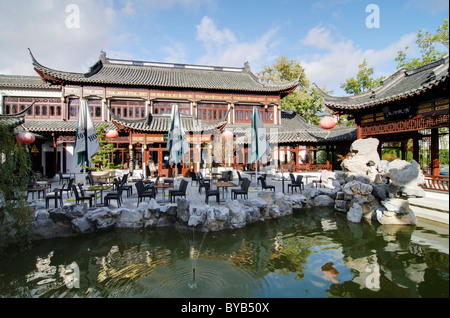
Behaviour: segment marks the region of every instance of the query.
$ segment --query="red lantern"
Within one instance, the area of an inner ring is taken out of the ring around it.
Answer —
[[[110,139],[114,139],[118,137],[119,135],[117,131],[115,130],[108,130],[105,135],[106,138]]]
[[[32,133],[26,132],[21,132],[23,133],[19,133],[17,137],[20,142],[24,144],[30,144],[34,142],[35,141],[35,137]]]
[[[337,119],[334,117],[330,116],[326,116],[322,118],[320,122],[320,127],[324,129],[330,129],[336,126],[337,122]]]
[[[222,138],[225,140],[229,140],[227,139],[233,138],[233,134],[232,132],[227,130],[228,131],[224,131],[222,134]]]

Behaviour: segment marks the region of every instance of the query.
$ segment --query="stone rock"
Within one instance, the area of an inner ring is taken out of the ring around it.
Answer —
[[[80,233],[85,233],[92,232],[94,228],[93,225],[94,225],[87,217],[83,216],[84,217],[74,219],[71,221],[72,225],[74,231]]]
[[[334,209],[341,212],[348,212],[348,205],[346,200],[335,200],[335,202]]]
[[[409,207],[409,201],[404,199],[398,198],[389,198],[387,199],[381,202],[381,203],[385,208],[387,211],[391,211],[396,213],[398,214],[402,214],[409,213],[410,208]]]
[[[246,200],[244,202],[245,205],[252,206],[259,208],[265,208],[269,203],[274,201],[273,193],[268,195],[263,195],[264,199],[261,197],[257,197],[252,199]],[[268,191],[263,191],[266,192]]]
[[[193,226],[193,227],[197,226],[202,225],[205,223],[207,214],[207,208],[205,207],[200,207],[202,208],[197,208],[193,210],[193,213],[191,213],[189,218],[188,225],[189,226]]]
[[[279,217],[280,215],[280,210],[278,206],[276,205],[272,205],[268,207],[268,216],[273,219],[275,219]]]
[[[33,237],[34,240],[46,239],[58,237],[65,237],[73,235],[72,225],[68,220],[64,221],[56,222],[49,218],[45,220],[38,220],[34,222],[34,226]]]
[[[160,212],[168,215],[175,216],[177,215],[177,204],[167,204],[160,207]]]
[[[220,206],[218,207],[208,206],[207,213],[207,215],[205,225],[206,229],[210,231],[218,231],[224,229],[229,216],[229,209],[225,207]]]
[[[261,216],[260,209],[255,207],[252,207],[244,206],[243,209],[246,215],[246,223],[252,223],[261,220]]]
[[[49,212],[47,210],[43,209],[41,210],[37,210],[35,213],[35,220],[38,221],[43,221],[49,219]]]
[[[360,223],[363,215],[363,211],[362,206],[356,203],[352,205],[347,214],[347,220],[354,223]]]
[[[316,196],[312,201],[312,205],[317,207],[320,206],[334,206],[335,202],[336,201],[327,195],[324,195],[323,194]]]
[[[234,200],[232,201],[227,203],[227,204],[229,211],[229,218],[228,220],[230,227],[235,229],[244,227],[246,224],[246,213],[242,208],[238,200]]]
[[[112,227],[114,226],[116,222],[116,218],[110,210],[106,208],[98,208],[100,209],[91,210],[87,212],[85,216],[90,222],[94,224],[96,229],[101,230],[107,229]]]
[[[52,221],[56,223],[60,221],[64,221],[72,219],[68,217],[66,213],[67,212],[65,209],[61,208],[53,208],[55,209],[51,209],[47,212],[49,213],[49,217]]]
[[[376,168],[380,161],[380,158],[377,149],[379,142],[379,140],[375,138],[368,138],[362,139],[355,140],[352,144],[350,148],[350,157],[346,159],[342,162],[341,166],[344,172],[348,175],[359,175],[368,176],[374,179],[376,174]]]
[[[289,197],[289,198],[291,202],[294,206],[302,207],[306,205],[307,203],[307,198],[303,195],[293,195]]]
[[[345,194],[351,195],[355,195],[359,194],[366,195],[371,193],[373,189],[373,188],[370,184],[366,184],[362,182],[358,181],[354,181],[348,182],[348,183],[344,185],[343,189],[342,189]]]
[[[190,213],[190,201],[189,201],[186,199],[182,198],[178,198],[177,203],[177,218],[183,222],[185,223],[189,221]]]
[[[293,212],[292,204],[291,202],[284,199],[285,198],[280,198],[275,201],[275,206],[279,207],[278,208],[279,216],[291,215]]]
[[[128,209],[122,208],[124,209],[120,209],[120,216],[115,224],[116,227],[121,228],[139,228],[144,226],[143,218],[143,214],[140,210]]]
[[[409,210],[408,213],[397,214],[397,213],[391,211],[387,211],[377,210],[376,213],[376,218],[378,222],[384,225],[412,225],[416,224],[416,217],[412,210]]]

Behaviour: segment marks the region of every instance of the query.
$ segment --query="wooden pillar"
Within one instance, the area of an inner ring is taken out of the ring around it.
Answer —
[[[401,158],[402,160],[406,160],[407,158],[407,142],[403,141],[401,143]]]
[[[52,133],[53,144],[54,154],[53,158],[54,162],[53,167],[54,167],[53,172],[53,176],[57,174],[58,170],[58,165],[57,154],[58,156],[57,147],[57,138],[55,134],[56,133]]]
[[[418,164],[419,162],[419,133],[416,131],[413,136],[413,158]]]
[[[360,125],[357,125],[357,139],[361,139],[362,137],[362,129]]]
[[[329,150],[329,146],[330,145],[326,144],[326,166],[328,170],[330,165]]]
[[[432,129],[431,130],[431,168],[432,176],[438,176],[440,175],[439,166],[439,141],[438,128],[434,128]]]

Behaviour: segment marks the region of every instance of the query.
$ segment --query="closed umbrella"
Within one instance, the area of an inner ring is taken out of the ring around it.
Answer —
[[[258,162],[261,158],[262,163],[267,163],[268,156],[270,155],[270,146],[267,137],[266,130],[264,127],[260,111],[259,111],[258,107],[254,107],[252,115],[251,136],[251,154],[250,161],[255,162],[256,170],[256,181],[258,185]]]
[[[80,105],[78,115],[78,120],[76,134],[75,148],[74,152],[77,153],[77,161],[78,165],[83,164],[83,182],[85,186],[86,175],[85,166],[90,163],[91,159],[100,149],[100,148],[94,125],[93,120],[90,113],[86,99],[82,99]]]
[[[182,126],[181,117],[180,113],[178,109],[178,105],[174,104],[172,107],[170,126],[168,133],[167,148],[168,153],[169,151],[169,164],[174,162],[175,166],[175,181],[177,177],[177,163],[182,162],[185,154],[189,152],[189,144],[186,138],[184,130]]]

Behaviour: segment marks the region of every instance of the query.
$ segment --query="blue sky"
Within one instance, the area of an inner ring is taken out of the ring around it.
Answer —
[[[134,59],[139,60],[242,67],[247,60],[253,72],[258,73],[263,66],[273,64],[278,56],[285,55],[300,62],[304,67],[309,80],[334,91],[336,95],[344,94],[338,85],[357,73],[357,66],[366,58],[375,71],[376,76],[392,74],[395,70],[395,58],[398,51],[409,45],[410,56],[418,55],[414,44],[419,28],[433,33],[449,14],[448,1],[438,0],[425,1],[415,0],[392,1],[378,0],[320,0],[310,1],[288,0],[239,0],[134,0],[28,0],[12,1],[0,0],[0,73],[34,75],[27,49],[31,48],[37,60],[48,67],[69,71],[84,72],[97,61],[100,51],[104,50],[109,58]],[[365,12],[369,4],[375,4],[379,10],[379,28],[367,28],[365,19],[374,12]]]

